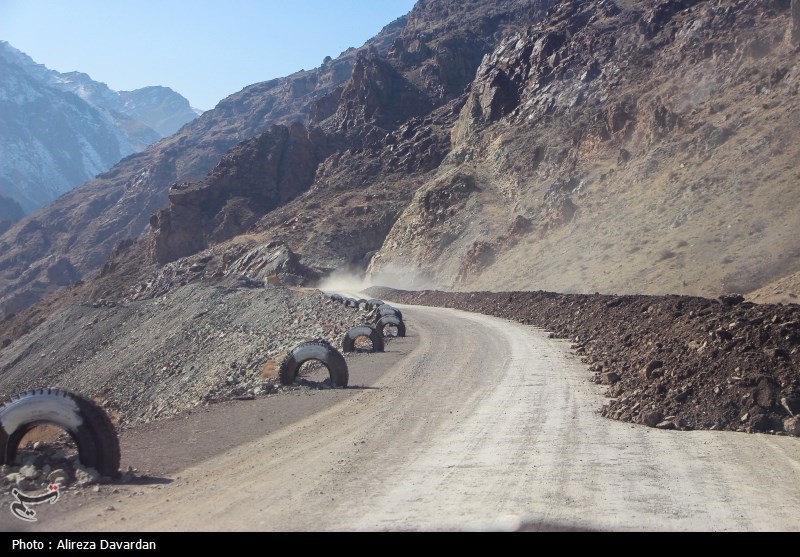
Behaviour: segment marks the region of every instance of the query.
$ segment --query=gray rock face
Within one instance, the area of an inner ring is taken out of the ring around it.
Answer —
[[[313,135],[298,122],[288,126],[275,126],[255,140],[241,145],[227,154],[203,183],[191,183],[171,187],[169,195],[169,206],[150,219],[154,231],[152,239],[152,257],[156,262],[165,263],[193,254],[211,245],[246,232],[263,214],[292,199],[310,187],[313,182],[321,148],[315,143]]]

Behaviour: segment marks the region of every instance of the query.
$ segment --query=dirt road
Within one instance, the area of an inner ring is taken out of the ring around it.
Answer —
[[[411,334],[419,337],[417,347],[382,376],[371,389],[365,389],[327,409],[177,473],[173,484],[139,488],[141,494],[114,500],[114,512],[104,512],[110,503],[103,500],[38,524],[45,530],[434,530],[443,529],[800,530],[800,443],[794,438],[715,432],[669,432],[607,420],[595,413],[603,402],[601,388],[588,381],[588,373],[562,343],[526,326],[455,310],[401,306]]]

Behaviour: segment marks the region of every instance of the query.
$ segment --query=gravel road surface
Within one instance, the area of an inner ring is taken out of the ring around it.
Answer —
[[[50,512],[36,527],[46,530],[484,530],[800,530],[800,444],[796,438],[717,432],[664,431],[602,418],[596,412],[603,402],[602,388],[588,381],[586,370],[564,343],[528,326],[450,309],[401,306],[415,347],[370,385],[318,412],[174,473],[172,484],[124,487],[113,498],[114,511],[107,511],[111,500],[101,498],[68,513]]]

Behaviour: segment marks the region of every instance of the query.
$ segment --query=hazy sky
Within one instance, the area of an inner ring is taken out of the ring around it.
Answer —
[[[0,0],[0,38],[49,68],[60,72],[81,71],[117,90],[129,90],[151,85],[168,86],[187,97],[194,107],[212,109],[218,101],[250,84],[318,66],[326,55],[335,57],[350,46],[358,47],[392,21],[411,10],[415,0]]]

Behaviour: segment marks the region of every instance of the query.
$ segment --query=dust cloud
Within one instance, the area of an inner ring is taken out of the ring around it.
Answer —
[[[360,292],[372,286],[381,286],[404,290],[427,290],[442,289],[433,280],[419,271],[405,268],[395,265],[388,265],[378,271],[367,273],[350,269],[340,269],[335,271],[318,283],[316,287],[324,291],[341,291]]]

